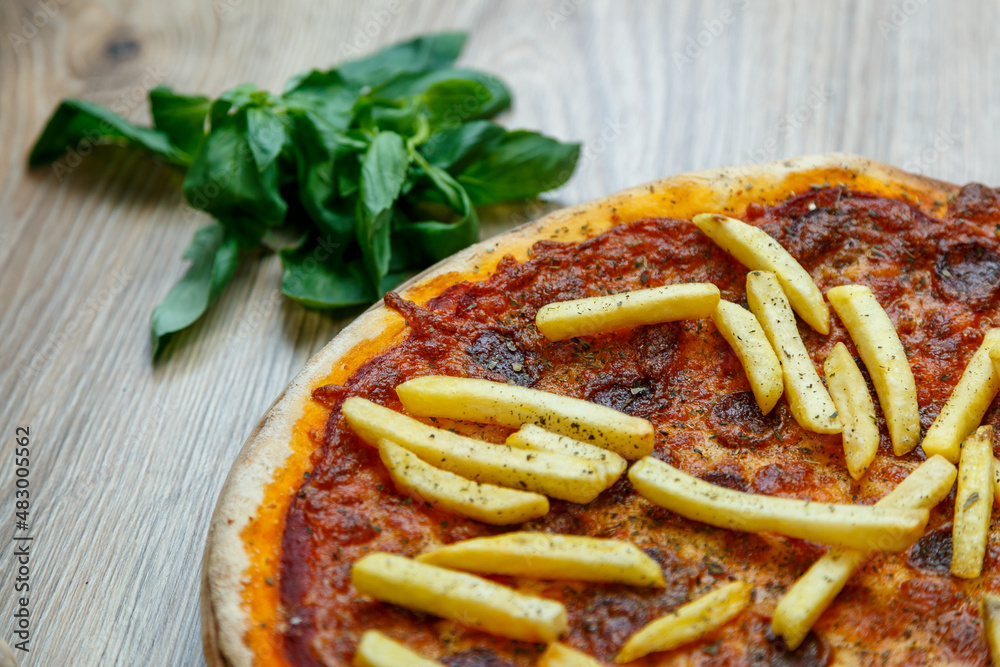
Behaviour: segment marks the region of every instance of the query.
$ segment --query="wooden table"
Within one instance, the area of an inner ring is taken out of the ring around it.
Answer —
[[[761,0],[653,3],[588,0],[493,2],[317,2],[65,0],[17,0],[0,5],[0,404],[3,534],[14,534],[14,427],[31,426],[31,652],[17,655],[22,665],[201,664],[197,599],[199,566],[210,514],[227,469],[258,418],[297,370],[355,314],[332,317],[305,310],[280,296],[278,258],[265,255],[247,262],[210,314],[176,341],[161,363],[152,365],[147,329],[150,311],[186,268],[180,257],[194,230],[208,220],[181,203],[178,172],[117,148],[97,149],[61,179],[49,168],[26,172],[25,155],[51,110],[63,96],[81,96],[117,107],[135,121],[148,119],[144,93],[157,83],[214,95],[245,80],[276,90],[289,75],[425,31],[462,28],[471,32],[463,62],[501,74],[515,93],[515,105],[503,122],[586,144],[576,176],[549,200],[576,203],[680,171],[836,150],[854,152],[952,181],[1000,182],[997,68],[1000,46],[991,29],[1000,17],[995,3],[895,2],[786,3]],[[13,638],[15,545],[5,538],[0,549],[0,638]],[[532,204],[488,211],[483,235],[496,233],[555,205]]]

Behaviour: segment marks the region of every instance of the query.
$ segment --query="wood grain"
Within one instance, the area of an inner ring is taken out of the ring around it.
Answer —
[[[990,32],[1000,13],[995,3],[796,3],[765,0],[653,3],[590,0],[358,3],[175,0],[171,2],[17,0],[0,4],[0,424],[0,505],[13,530],[13,431],[18,424],[32,426],[32,644],[20,665],[201,665],[197,602],[199,565],[208,519],[225,473],[256,420],[299,368],[356,313],[332,317],[304,310],[276,293],[281,268],[273,255],[248,261],[211,313],[173,345],[161,364],[149,364],[149,312],[185,269],[180,253],[205,218],[182,205],[177,171],[118,149],[97,149],[62,175],[49,168],[25,171],[25,155],[52,108],[65,96],[81,96],[120,108],[134,120],[148,119],[144,92],[158,83],[213,95],[246,80],[276,90],[289,75],[428,30],[465,29],[471,33],[463,63],[499,73],[514,90],[515,106],[503,122],[586,143],[575,178],[545,203],[499,207],[485,215],[484,235],[493,234],[563,203],[577,203],[672,173],[826,151],[854,152],[946,180],[1000,183],[992,148],[998,145],[1000,94],[990,75],[1000,69],[1000,45]],[[14,566],[11,542],[0,545],[0,638],[11,640]]]

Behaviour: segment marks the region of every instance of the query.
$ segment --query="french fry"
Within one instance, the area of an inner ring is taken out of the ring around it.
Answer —
[[[361,637],[353,663],[354,667],[399,667],[403,665],[410,667],[445,667],[441,662],[425,658],[403,645],[375,630],[367,630]]]
[[[531,578],[607,582],[646,587],[663,587],[665,583],[661,568],[657,563],[631,543],[610,539],[542,533],[516,532],[497,536],[468,539],[417,556],[418,561],[449,568],[484,574],[499,574]]]
[[[383,439],[396,443],[435,467],[474,481],[534,492],[578,503],[589,503],[605,488],[604,479],[593,462],[576,457],[553,453],[529,451],[483,442],[424,424],[417,420],[359,397],[350,397],[343,404],[342,411],[349,425],[364,440],[375,447]]]
[[[604,474],[606,488],[615,483],[627,467],[627,463],[624,458],[608,450],[548,431],[532,424],[526,424],[507,438],[505,443],[513,447],[538,451],[549,451],[574,456],[595,462]]]
[[[700,638],[734,618],[749,604],[753,586],[748,582],[734,581],[682,606],[670,613],[651,622],[630,637],[614,659],[618,663],[630,662],[654,652],[671,650]]]
[[[378,600],[456,621],[494,635],[531,642],[553,642],[568,628],[566,609],[558,602],[523,594],[509,587],[472,575],[414,561],[394,554],[374,553],[363,557],[354,563],[351,574],[352,583],[358,592]]]
[[[994,497],[994,503],[1000,501],[1000,460],[994,457],[993,462]]]
[[[857,481],[861,478],[876,455],[880,439],[874,404],[863,376],[843,343],[837,343],[824,362],[824,370],[831,397],[837,409],[843,428],[842,436],[846,463],[850,475]]]
[[[1000,341],[1000,327],[988,330],[980,346],[970,359],[961,377],[941,411],[926,433],[921,444],[926,456],[941,455],[954,463],[958,463],[960,443],[979,426],[989,406],[1000,389],[1000,376],[991,360],[991,351]]]
[[[980,608],[985,634],[990,652],[992,664],[996,667],[1000,667],[1000,596],[988,592],[983,594]]]
[[[716,214],[700,214],[693,217],[692,222],[715,243],[749,269],[767,271],[775,274],[792,307],[806,323],[823,335],[829,334],[829,312],[820,291],[807,271],[776,241],[762,230],[739,220]]]
[[[720,290],[712,283],[689,283],[637,290],[615,294],[584,298],[547,304],[538,310],[535,323],[540,333],[552,341],[634,328],[639,326],[686,319],[700,319],[710,316],[720,298]]]
[[[745,370],[757,403],[762,413],[766,415],[771,411],[783,393],[784,385],[780,363],[756,317],[741,306],[721,299],[712,315],[712,319],[720,333],[733,349]]]
[[[715,485],[692,476],[654,458],[648,457],[630,467],[629,477],[637,491],[650,502],[689,519],[728,529],[749,532],[770,532],[836,546],[889,551],[899,551],[909,547],[921,536],[928,519],[928,510],[830,504],[746,493]]]
[[[431,466],[406,449],[388,440],[382,439],[378,444],[380,456],[396,486],[403,492],[440,510],[472,518],[491,525],[506,525],[523,522],[548,514],[549,502],[545,496],[535,493],[475,482],[455,474]]]
[[[631,416],[601,405],[544,391],[479,379],[438,376],[423,376],[397,385],[396,391],[406,410],[415,415],[488,423],[517,428],[529,422],[547,430],[608,449],[627,459],[637,459],[652,453],[655,431],[648,420]]]
[[[535,667],[602,667],[602,664],[589,656],[583,653],[573,649],[564,644],[557,642],[549,645],[546,650],[540,657]]]
[[[893,324],[868,287],[861,285],[846,285],[828,289],[826,296],[844,324],[870,374],[884,414],[895,454],[899,457],[915,448],[920,438],[920,425],[915,381],[903,347]]]
[[[760,323],[774,352],[779,359],[784,380],[784,389],[793,417],[805,429],[820,433],[838,433],[842,429],[834,404],[821,380],[800,336],[793,313],[775,275],[769,272],[753,271],[747,275],[747,300],[751,311]]]
[[[794,584],[776,606],[772,620],[772,632],[783,637],[787,646],[792,650],[799,646],[815,623],[840,592],[853,574],[869,556],[872,551],[841,548],[833,548],[817,561]],[[949,494],[957,476],[956,468],[941,456],[934,456],[925,461],[884,497],[876,503],[876,507],[930,510]]]
[[[978,577],[981,573],[986,549],[993,499],[993,426],[982,426],[964,440],[961,447],[953,525],[951,573],[955,576],[969,579]]]

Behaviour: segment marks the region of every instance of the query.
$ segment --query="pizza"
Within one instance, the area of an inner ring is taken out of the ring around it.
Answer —
[[[992,512],[992,426],[1000,423],[988,336],[1000,320],[1000,195],[989,187],[938,182],[855,156],[834,154],[676,176],[552,214],[460,252],[406,284],[355,320],[311,360],[261,419],[232,467],[212,519],[203,568],[202,609],[205,654],[209,665],[305,667],[355,665],[361,642],[385,642],[389,664],[484,666],[633,664],[638,665],[980,665],[990,662],[993,593],[1000,593],[1000,525]],[[707,230],[712,219],[752,228],[804,270],[797,279],[777,262],[761,271]],[[397,474],[407,462],[428,474],[477,479],[476,498],[458,508],[421,495]],[[467,585],[532,606],[538,617],[521,630],[476,608],[470,597],[440,601]],[[769,396],[765,352],[739,347],[731,323],[763,324],[780,361],[778,391]],[[853,559],[842,583],[820,607],[802,580],[846,553]],[[825,324],[794,299],[801,276],[835,307]],[[498,446],[531,435],[565,439],[563,455]],[[630,573],[594,577],[597,544],[608,544]],[[677,644],[663,637],[707,615],[718,619]],[[660,317],[616,320],[626,296]],[[479,455],[476,443],[506,452],[520,473]],[[902,498],[930,474],[945,480],[919,498]],[[519,570],[518,549],[548,549],[559,558],[528,558]],[[815,615],[796,632],[782,630],[786,614]],[[939,442],[944,421],[965,441]],[[792,358],[808,381],[789,381]],[[433,597],[424,575],[443,578]],[[936,437],[931,455],[916,444]],[[971,358],[985,375],[976,383]]]

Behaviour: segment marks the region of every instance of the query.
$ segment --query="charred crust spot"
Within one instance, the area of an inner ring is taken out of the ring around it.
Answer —
[[[733,393],[725,396],[713,405],[708,420],[708,425],[720,444],[731,448],[758,447],[764,444],[781,425],[781,418],[776,410],[766,416],[762,414],[752,393],[746,391]]]
[[[607,585],[590,586],[579,591],[581,612],[577,618],[570,618],[570,633],[575,642],[582,650],[593,655],[613,654],[618,651],[631,635],[648,623],[672,611],[686,602],[696,571],[692,568],[683,568],[667,573],[666,589],[645,589]]]
[[[798,648],[793,651],[789,650],[783,639],[774,635],[770,628],[769,620],[755,614],[747,624],[757,626],[751,636],[758,639],[747,646],[746,656],[748,664],[775,667],[824,667],[830,663],[832,656],[832,650],[826,641],[811,631],[809,633]]]
[[[522,530],[534,532],[566,534],[575,535],[583,535],[587,533],[587,523],[583,515],[583,506],[555,499],[550,499],[550,510],[548,514],[523,524]]]
[[[944,298],[956,299],[965,303],[974,310],[981,310],[993,304],[1000,289],[1000,255],[996,251],[997,244],[983,239],[975,239],[962,242],[945,242],[941,245],[938,258],[934,268],[934,283],[935,291]]]
[[[592,504],[593,506],[620,507],[632,496],[637,495],[627,475],[623,474],[614,484],[599,495]]]
[[[714,469],[702,473],[698,475],[700,479],[715,485],[738,491],[745,492],[749,490],[749,485],[740,466],[734,462],[726,461]]]
[[[950,523],[933,530],[928,531],[907,551],[907,562],[910,567],[920,570],[944,576],[949,575],[952,555],[952,528]]]
[[[651,410],[650,399],[655,395],[655,388],[650,382],[634,383],[625,383],[613,381],[589,394],[588,400],[599,405],[603,405],[624,413],[647,417]]]
[[[512,337],[494,329],[484,329],[475,339],[469,349],[469,353],[476,359],[477,363],[489,372],[487,379],[498,381],[509,381],[522,386],[530,386],[537,378],[538,368],[534,361],[534,355],[530,355],[520,348]]]

